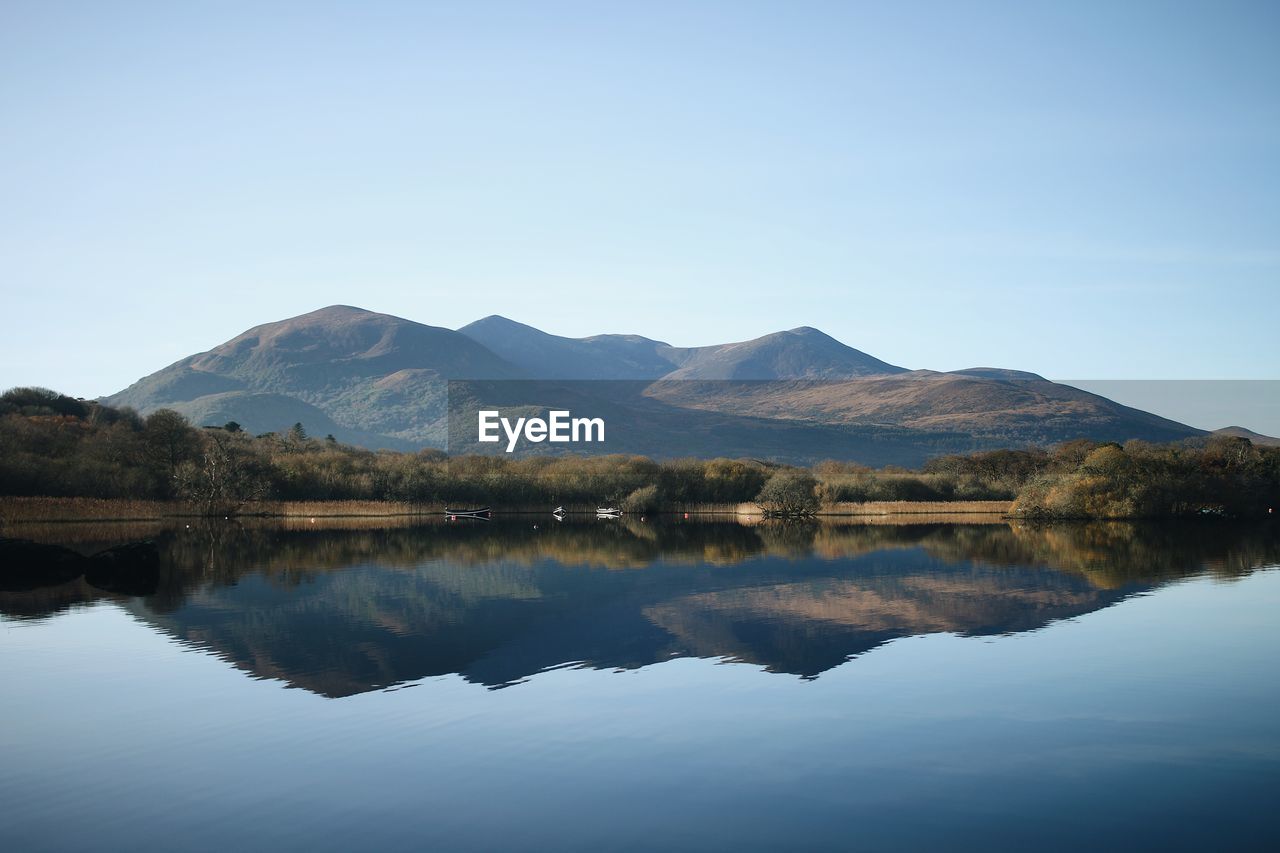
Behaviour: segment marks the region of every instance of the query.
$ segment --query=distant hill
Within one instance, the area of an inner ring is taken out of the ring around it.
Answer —
[[[1245,438],[1249,439],[1253,444],[1260,446],[1280,446],[1280,438],[1264,435],[1239,426],[1230,426],[1215,430],[1214,429],[1213,434]]]
[[[1172,440],[1204,432],[1020,370],[977,368],[946,373],[906,368],[886,363],[807,326],[746,341],[684,349],[637,335],[610,334],[581,338],[558,337],[500,316],[490,316],[455,331],[349,306],[332,307],[255,327],[206,352],[194,354],[141,380],[103,401],[147,413],[161,407],[175,408],[200,425],[236,420],[253,433],[284,430],[301,421],[309,432],[372,448],[442,447],[447,442],[447,381],[481,380],[478,393],[502,387],[503,400],[535,409],[553,399],[572,400],[575,411],[607,412],[621,451],[666,456],[719,454],[797,461],[828,457],[852,459],[869,464],[916,464],[941,452],[1059,441],[1070,438]],[[562,382],[588,380],[548,392],[545,383],[501,383],[501,379]]]

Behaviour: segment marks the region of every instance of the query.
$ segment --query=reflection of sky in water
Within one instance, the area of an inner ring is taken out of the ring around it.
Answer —
[[[450,675],[334,701],[274,681],[250,679],[209,654],[193,653],[109,603],[0,629],[0,753],[0,838],[9,849],[80,844],[169,850],[286,843],[297,848],[416,846],[519,848],[872,846],[1164,846],[1243,845],[1278,827],[1268,800],[1280,778],[1280,684],[1273,665],[1280,646],[1280,573],[1268,570],[1232,582],[1203,578],[1178,582],[1040,630],[1006,636],[967,637],[939,634],[893,640],[811,681],[764,673],[756,666],[684,658],[625,672],[566,668],[537,674],[516,688],[494,691]]]

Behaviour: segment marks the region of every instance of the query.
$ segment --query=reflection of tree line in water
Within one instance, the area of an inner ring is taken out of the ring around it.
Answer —
[[[648,523],[629,518],[609,523],[504,522],[413,525],[367,529],[286,529],[267,523],[208,522],[160,532],[161,584],[148,606],[161,613],[176,609],[199,587],[231,585],[256,572],[280,586],[300,585],[322,573],[364,565],[407,571],[431,562],[473,567],[496,565],[526,567],[545,562],[590,569],[633,570],[657,564],[729,566],[760,558],[847,560],[878,551],[917,549],[943,563],[975,563],[998,567],[1042,567],[1084,576],[1092,586],[1105,589],[1184,576],[1205,570],[1228,578],[1280,560],[1280,532],[1276,525],[1190,524],[1107,522],[1043,525],[965,524],[875,525],[792,522],[745,525],[732,522]],[[0,612],[17,616],[39,615],[111,596],[79,582],[22,593],[0,593]]]
[[[1097,588],[1115,588],[1126,584],[1155,581],[1205,571],[1224,577],[1237,577],[1259,567],[1280,562],[1280,528],[1273,524],[1149,523],[1116,521],[1042,524],[1026,523],[992,526],[944,525],[916,529],[916,537],[902,542],[906,547],[919,546],[943,562],[975,562],[998,567],[1036,566],[1083,575]],[[834,558],[865,553],[865,547],[853,553],[842,548],[848,541],[837,533],[828,545],[819,534],[814,551]]]

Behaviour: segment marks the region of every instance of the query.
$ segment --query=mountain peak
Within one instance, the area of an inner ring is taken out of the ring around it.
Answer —
[[[433,328],[410,320],[349,305],[331,305],[299,315],[254,326],[212,351],[216,353],[249,347],[256,348],[275,346],[299,346],[305,340],[326,349],[357,345],[353,338],[377,340],[400,329],[429,329]]]
[[[459,332],[471,336],[472,333],[533,333],[555,337],[534,327],[497,314],[491,314],[459,328]]]
[[[988,379],[1013,380],[1045,381],[1043,377],[1036,373],[1003,368],[981,367],[974,367],[965,369],[950,371],[949,374]]]
[[[215,413],[235,412],[233,418],[255,432],[286,429],[297,412],[278,402],[285,398],[316,407],[339,426],[381,435],[394,446],[411,446],[440,433],[439,422],[403,414],[418,400],[439,399],[446,380],[472,378],[517,378],[524,373],[469,338],[454,331],[348,305],[331,305],[297,316],[256,326],[206,352],[195,354],[144,378],[106,400],[114,405],[129,405],[145,413],[160,407],[174,408],[201,421]]]
[[[344,313],[370,314],[377,313],[361,307],[343,304],[333,304],[310,313],[322,313],[326,312],[337,313]]]
[[[489,324],[516,325],[525,325],[499,314],[490,314],[468,325]]]
[[[314,310],[288,319],[293,320],[308,318],[379,316],[392,316],[390,315],[381,315],[376,312],[355,306],[339,304],[335,304]]]
[[[765,380],[805,379],[841,380],[864,376],[883,375],[906,372],[904,368],[889,364],[845,344],[816,328],[804,326],[767,334],[749,341],[681,350],[674,357],[682,367],[666,377],[672,379],[710,379]]]

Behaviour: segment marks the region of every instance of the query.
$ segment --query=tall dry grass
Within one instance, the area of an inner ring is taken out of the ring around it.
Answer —
[[[825,515],[871,516],[896,515],[943,515],[988,514],[1005,515],[1010,512],[1013,502],[1006,500],[973,500],[969,501],[893,501],[845,502],[824,505],[819,513]]]
[[[974,500],[970,501],[881,501],[825,503],[819,509],[815,515],[826,517],[872,517],[908,515],[912,516],[1007,515],[1011,511],[1013,502],[1004,500]],[[740,516],[753,517],[761,515],[759,505],[752,503],[737,504],[736,513]]]
[[[406,502],[362,500],[342,500],[338,501],[266,501],[245,506],[240,513],[246,515],[261,515],[285,518],[336,517],[382,517],[440,515],[445,507],[438,504],[422,504]]]
[[[200,514],[188,502],[174,501],[62,497],[0,497],[0,523],[95,521],[132,521],[195,517]],[[265,501],[247,504],[239,510],[239,516],[264,516],[288,518],[333,517],[377,517],[435,515],[443,512],[443,506],[388,501]]]
[[[0,523],[29,522],[154,520],[195,514],[190,504],[174,501],[64,497],[0,497]]]

